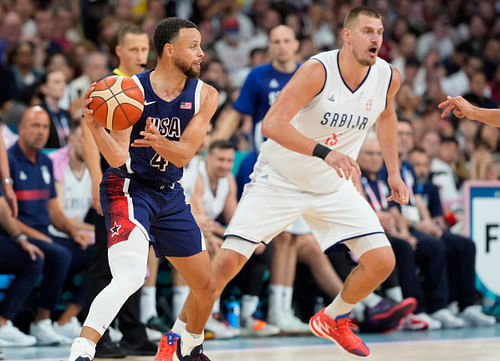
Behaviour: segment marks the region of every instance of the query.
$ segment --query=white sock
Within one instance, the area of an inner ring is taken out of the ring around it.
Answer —
[[[330,304],[326,307],[324,312],[329,316],[334,319],[338,316],[344,316],[348,314],[353,310],[354,304],[348,303],[343,300],[340,292]]]
[[[140,305],[140,319],[142,323],[146,324],[148,320],[154,317],[158,316],[156,308],[156,286],[143,286],[141,290]]]
[[[390,288],[385,291],[388,298],[392,299],[394,301],[399,303],[403,301],[403,297],[402,290],[400,286],[396,286],[391,288]]]
[[[284,290],[283,292],[284,285],[272,284],[269,287],[270,292],[269,297],[269,306],[268,313],[272,313],[281,311],[282,310],[283,300]]]
[[[244,319],[249,318],[254,314],[257,309],[259,299],[258,296],[254,295],[244,295],[242,296],[241,317]]]
[[[292,311],[293,291],[293,287],[291,287],[283,286],[283,297],[282,304],[283,310],[287,311],[285,312],[290,312]]]
[[[374,293],[370,293],[366,298],[361,301],[364,305],[370,308],[371,308],[377,305],[382,299],[382,297]]]
[[[173,311],[172,317],[176,319],[179,315],[186,300],[188,296],[190,291],[189,286],[173,286],[172,307],[172,313]]]
[[[220,298],[218,298],[215,302],[213,306],[212,313],[220,313]]]
[[[203,333],[199,334],[190,333],[185,329],[183,329],[181,335],[181,352],[182,356],[188,356],[194,348],[203,343],[204,338],[204,334]]]
[[[175,321],[173,326],[172,327],[172,331],[177,334],[180,335],[181,335],[182,331],[186,329],[186,322],[181,321],[178,317]]]

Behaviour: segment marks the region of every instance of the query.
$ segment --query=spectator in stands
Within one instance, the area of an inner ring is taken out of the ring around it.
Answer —
[[[416,196],[421,196],[424,208],[421,213],[421,220],[414,227],[427,233],[434,234],[446,244],[449,286],[450,292],[450,302],[457,301],[460,315],[469,325],[478,326],[491,326],[496,323],[495,318],[482,313],[481,306],[476,304],[477,300],[475,288],[475,245],[472,240],[448,231],[444,217],[437,186],[433,184],[429,178],[430,170],[430,159],[423,149],[415,148],[410,153],[409,159],[414,169],[416,178],[414,188]]]
[[[19,215],[17,223],[22,232],[28,236],[32,242],[42,250],[45,256],[45,260],[39,305],[36,316],[30,327],[30,333],[36,337],[38,344],[44,345],[71,342],[70,339],[57,333],[50,319],[51,313],[57,304],[67,274],[70,267],[79,271],[87,267],[90,254],[89,240],[82,236],[79,232],[64,215],[57,201],[52,170],[52,162],[41,150],[48,139],[50,122],[47,112],[38,106],[28,108],[24,114],[19,127],[19,140],[8,150],[10,171],[14,181],[14,189],[18,198],[19,210]],[[70,240],[62,240],[49,235],[48,228],[50,224],[71,236]]]
[[[0,253],[0,274],[7,275],[15,275],[14,279],[6,290],[2,301],[0,301],[0,345],[4,346],[19,347],[31,346],[36,344],[37,340],[34,336],[26,335],[13,325],[12,321],[21,310],[42,271],[44,264],[44,255],[40,249],[30,241],[26,235],[22,233],[18,226],[4,197],[0,187],[0,246],[2,250]]]
[[[81,38],[78,32],[75,27],[75,20],[71,11],[70,8],[64,5],[56,5],[53,10],[53,15],[55,23],[52,39],[59,44],[64,52],[67,52],[71,46],[81,40]]]
[[[14,11],[21,17],[22,25],[22,30],[23,38],[30,38],[34,36],[36,32],[36,25],[33,19],[33,15],[35,10],[35,5],[33,0],[19,0],[15,2]]]
[[[471,74],[470,78],[469,87],[469,92],[463,95],[464,98],[469,101],[480,107],[485,108],[498,108],[498,103],[489,96],[490,92],[487,81],[485,73],[481,71],[478,71]]]
[[[24,41],[13,47],[9,52],[7,62],[10,66],[9,69],[15,81],[15,87],[11,90],[14,98],[27,86],[33,85],[35,83],[40,79],[41,75],[40,71],[34,68],[33,58],[34,56],[34,45],[28,41]]]
[[[240,68],[248,65],[249,61],[250,48],[248,44],[248,41],[243,38],[240,33],[239,24],[238,20],[234,17],[227,17],[223,23],[223,33],[222,38],[215,43],[214,48],[218,57],[223,63],[229,75]]]
[[[12,321],[23,306],[43,268],[43,254],[41,250],[29,241],[26,235],[21,232],[15,220],[17,213],[17,201],[13,192],[13,181],[10,175],[6,150],[1,131],[2,126],[0,123],[0,176],[3,188],[9,192],[13,197],[8,200],[11,206],[7,202],[0,186],[0,242],[2,251],[0,255],[0,274],[13,274],[15,278],[6,291],[3,299],[0,303],[0,345],[7,346],[30,346],[36,344],[36,338],[23,333],[13,325]]]
[[[46,110],[50,117],[50,131],[48,140],[45,147],[50,148],[59,148],[64,147],[67,143],[69,135],[69,128],[72,121],[71,115],[67,109],[61,109],[59,106],[59,101],[63,98],[66,86],[66,78],[64,72],[57,70],[49,71],[42,76],[40,88],[43,98],[43,108]]]
[[[62,52],[63,50],[59,43],[53,40],[55,21],[52,11],[47,8],[40,8],[35,11],[34,18],[37,30],[33,38],[29,38],[35,45],[36,49],[35,66],[40,68],[47,58],[56,53]]]
[[[69,93],[69,97],[71,101],[71,107],[73,111],[81,107],[81,101],[85,92],[92,83],[97,81],[109,73],[108,62],[108,58],[103,53],[97,52],[93,52],[85,55],[83,66],[84,73],[79,77],[73,80],[68,84],[67,91]]]
[[[12,11],[3,16],[0,19],[0,63],[3,63],[8,49],[14,46],[19,43],[21,39],[21,35],[22,21],[19,15],[16,12]]]

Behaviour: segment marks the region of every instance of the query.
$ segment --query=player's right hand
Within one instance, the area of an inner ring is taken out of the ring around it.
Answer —
[[[331,167],[334,168],[340,178],[345,178],[346,180],[350,178],[353,171],[360,175],[361,175],[361,171],[357,162],[347,155],[342,153],[331,150],[328,154],[324,161]]]
[[[93,115],[93,111],[87,106],[93,101],[91,100],[93,99],[89,98],[91,93],[95,90],[95,82],[91,84],[91,85],[87,90],[83,97],[82,102],[82,113],[83,121],[85,121],[90,128],[93,127],[100,127],[99,123],[97,121]]]

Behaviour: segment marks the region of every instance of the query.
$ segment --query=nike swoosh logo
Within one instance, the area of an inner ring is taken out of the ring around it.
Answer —
[[[146,106],[156,103],[156,101],[148,101],[150,102],[145,101],[144,104]]]

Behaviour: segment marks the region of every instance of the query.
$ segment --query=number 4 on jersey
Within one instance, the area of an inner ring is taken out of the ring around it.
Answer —
[[[167,170],[166,169],[168,165],[168,161],[163,158],[157,153],[155,153],[155,154],[151,160],[150,161],[150,165],[153,167],[158,168],[158,170],[163,172]]]

